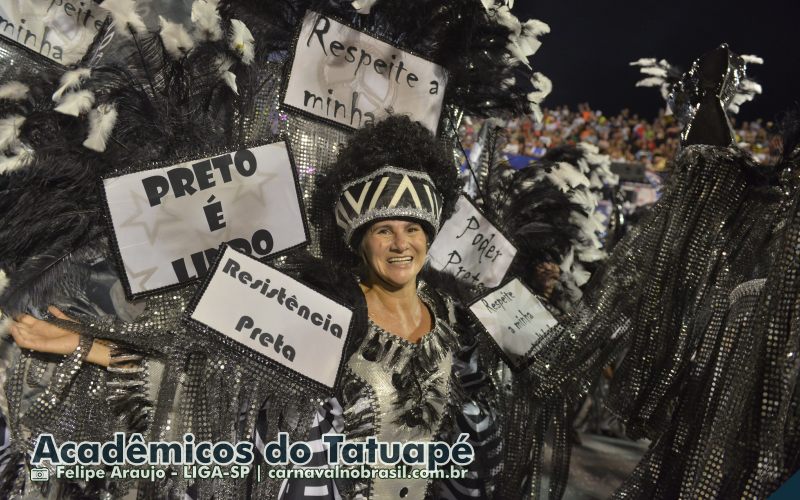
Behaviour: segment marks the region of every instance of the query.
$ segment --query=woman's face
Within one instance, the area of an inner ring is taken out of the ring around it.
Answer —
[[[420,224],[412,221],[391,219],[379,221],[371,225],[366,231],[362,241],[361,248],[372,279],[377,280],[393,288],[402,288],[409,285],[416,286],[416,278],[424,264],[427,253],[427,235]]]

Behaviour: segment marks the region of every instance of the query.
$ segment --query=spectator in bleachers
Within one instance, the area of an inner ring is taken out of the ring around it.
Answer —
[[[645,120],[625,109],[615,116],[608,116],[584,103],[572,110],[565,106],[549,109],[543,108],[543,119],[541,123],[534,122],[530,117],[515,118],[507,123],[509,138],[505,153],[542,158],[549,150],[564,144],[576,144],[582,141],[597,145],[603,154],[607,154],[616,162],[643,162],[649,169],[660,171],[666,169],[669,160],[674,157],[679,147],[681,127],[674,117],[662,109],[653,121]],[[759,119],[751,122],[742,122],[734,126],[740,146],[751,152],[759,162],[774,162],[780,153],[779,137],[775,135],[773,123]],[[481,121],[472,119],[462,127],[463,146],[469,150],[480,133]]]

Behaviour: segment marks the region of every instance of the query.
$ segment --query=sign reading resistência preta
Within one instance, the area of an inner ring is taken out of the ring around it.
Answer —
[[[276,363],[328,388],[334,388],[339,373],[352,315],[351,310],[279,271],[226,246],[214,271],[207,279],[200,296],[188,312],[191,322],[196,322],[258,353],[270,362]]]
[[[380,119],[391,113],[408,115],[436,133],[447,83],[446,71],[442,67],[347,26],[329,17],[309,10],[305,16],[296,41],[291,69],[284,91],[283,104],[298,110],[352,128],[357,128]]]
[[[117,252],[124,268],[124,281],[128,297],[134,297],[191,281],[206,274],[216,255],[219,245],[224,242],[245,253],[259,258],[283,252],[305,243],[308,238],[297,182],[297,177],[286,142],[240,149],[161,168],[150,169],[104,179],[104,189]]]

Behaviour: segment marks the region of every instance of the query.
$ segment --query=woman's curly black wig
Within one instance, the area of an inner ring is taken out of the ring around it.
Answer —
[[[443,199],[441,222],[446,221],[452,214],[461,189],[456,167],[437,138],[422,124],[402,115],[392,115],[382,120],[369,124],[354,132],[346,145],[342,147],[336,161],[321,180],[317,193],[323,200],[324,206],[330,206],[331,225],[336,226],[333,221],[335,204],[344,184],[367,175],[384,166],[390,166],[427,173],[430,177]],[[353,241],[359,241],[360,237],[356,236]]]

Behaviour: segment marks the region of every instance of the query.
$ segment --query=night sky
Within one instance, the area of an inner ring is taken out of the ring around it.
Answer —
[[[764,59],[764,65],[748,65],[748,75],[763,85],[763,94],[741,107],[740,119],[761,117],[770,120],[800,100],[800,0],[734,1],[695,1],[565,0],[517,0],[513,11],[520,19],[537,18],[549,24],[552,32],[542,38],[543,45],[531,59],[532,67],[552,79],[555,88],[542,105],[549,106],[586,102],[610,115],[626,107],[650,119],[664,103],[657,88],[634,87],[639,78],[638,67],[628,67],[628,62],[644,57],[662,58],[686,70],[694,58],[726,41],[735,53],[758,55]]]

